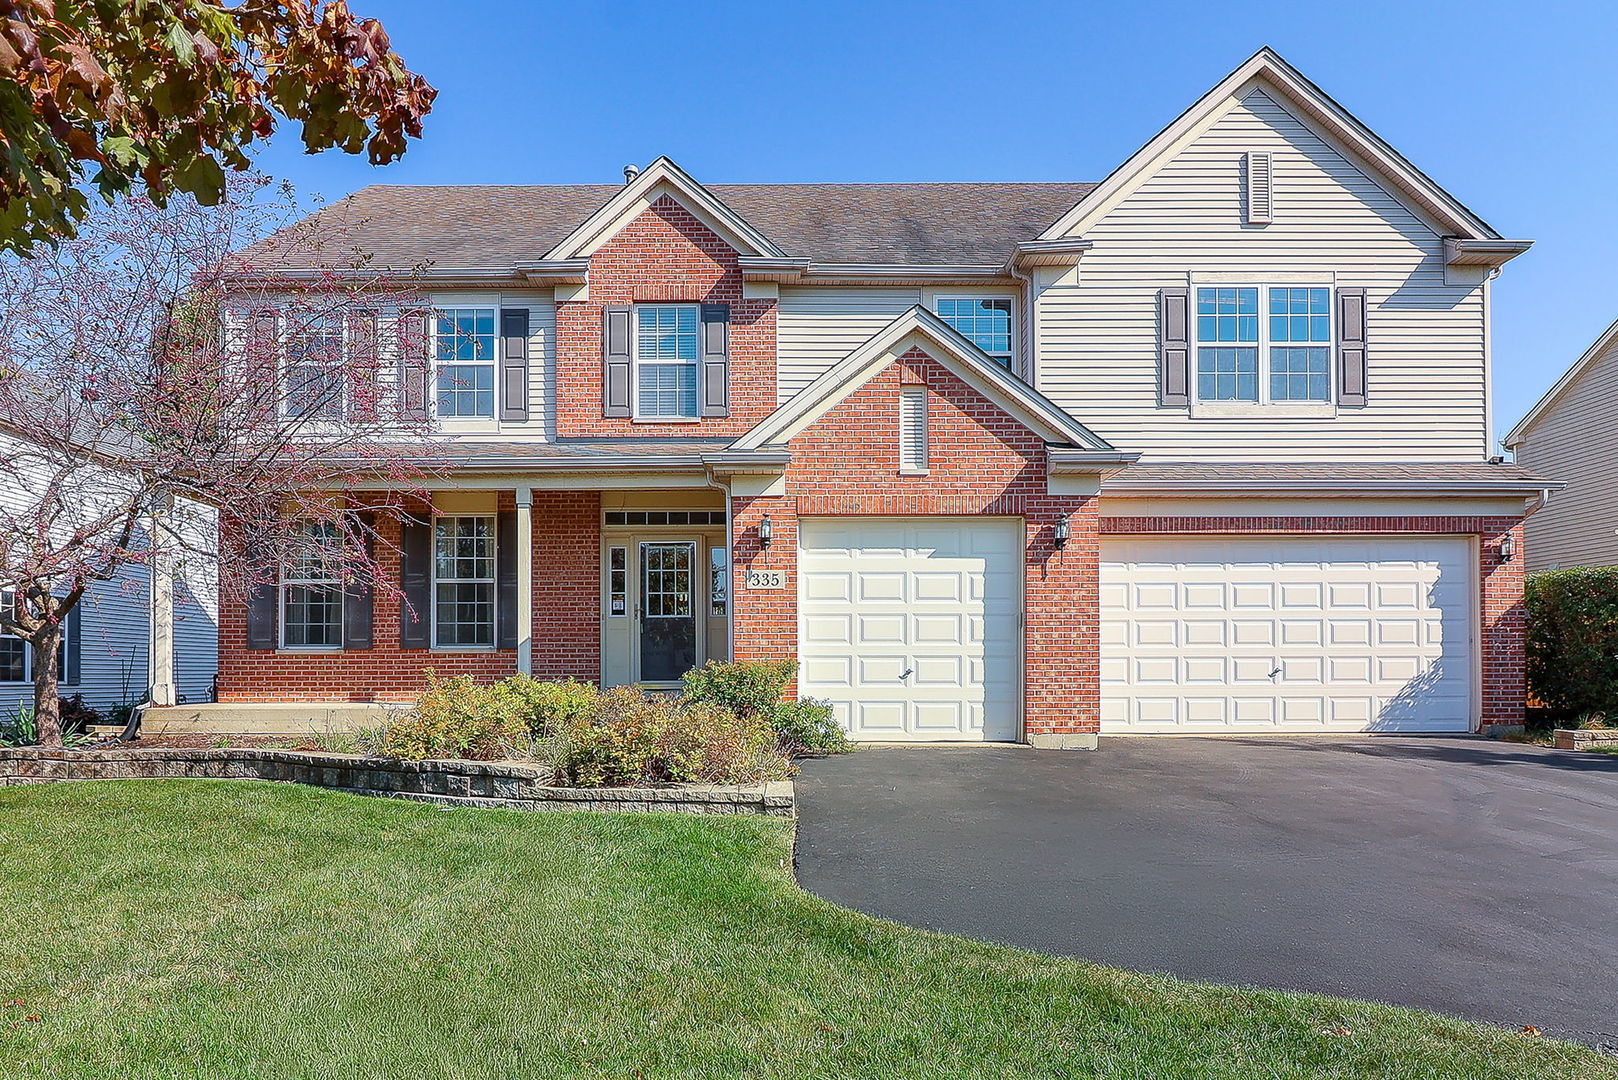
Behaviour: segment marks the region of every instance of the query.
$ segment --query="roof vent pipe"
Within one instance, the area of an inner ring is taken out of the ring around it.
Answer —
[[[627,185],[633,183],[640,173],[640,169],[637,165],[631,164],[625,166],[623,170],[624,178],[624,183]]]

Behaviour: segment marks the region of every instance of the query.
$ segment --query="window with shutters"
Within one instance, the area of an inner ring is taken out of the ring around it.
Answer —
[[[925,473],[928,468],[928,426],[927,389],[921,386],[906,386],[901,389],[899,397],[899,422],[900,470],[906,473]]]
[[[440,308],[435,311],[434,326],[435,388],[436,413],[441,418],[495,418],[496,312],[494,308]]]
[[[0,633],[0,682],[31,682],[33,678],[32,649],[24,640],[11,634]],[[58,662],[57,674],[60,681],[66,681],[66,658],[69,650],[71,636],[75,633],[76,617],[70,616],[62,629],[62,639]],[[0,591],[0,610],[10,611],[14,603],[15,597],[13,590]]]
[[[339,577],[341,532],[332,522],[307,522],[303,530],[302,544],[283,568],[280,590],[282,647],[296,649],[336,649],[342,647],[342,615],[343,593]]]
[[[314,313],[294,311],[286,313],[284,332],[284,361],[282,369],[282,402],[284,415],[304,419],[341,419],[346,415],[345,318],[343,313]]]
[[[1331,402],[1333,344],[1330,288],[1321,286],[1219,286],[1202,286],[1195,289],[1195,396],[1199,402],[1267,405],[1324,404]]]
[[[637,305],[634,320],[635,392],[634,415],[638,418],[665,419],[697,418],[698,414],[699,342],[699,307],[695,305]]]
[[[495,518],[488,516],[452,516],[439,518],[434,524],[433,613],[434,642],[438,648],[491,647],[495,644],[496,564]]]
[[[1013,301],[1008,297],[939,297],[935,302],[935,312],[944,320],[1004,367],[1011,368],[1013,360],[1012,313]]]

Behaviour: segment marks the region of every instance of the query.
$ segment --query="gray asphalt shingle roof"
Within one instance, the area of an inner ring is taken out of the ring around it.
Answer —
[[[709,191],[790,255],[827,263],[987,264],[1003,262],[1018,241],[1033,239],[1095,186],[1081,183],[898,183],[890,184],[709,184]],[[342,265],[355,250],[366,253],[377,266],[405,269],[425,262],[441,269],[501,269],[538,259],[620,190],[619,185],[532,185],[420,186],[370,185],[314,214],[316,233],[327,238],[326,260]],[[268,264],[270,248],[256,244],[243,255]],[[287,267],[318,264],[303,254]]]

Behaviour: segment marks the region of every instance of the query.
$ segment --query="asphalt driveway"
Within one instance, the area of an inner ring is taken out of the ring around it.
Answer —
[[[882,748],[806,763],[799,784],[798,874],[805,888],[833,901],[905,923],[1127,967],[1200,979],[1370,998],[1556,1034],[1618,1049],[1618,759],[1478,739],[1321,737],[1305,739],[1105,738],[1098,752],[1035,751],[1020,747]]]

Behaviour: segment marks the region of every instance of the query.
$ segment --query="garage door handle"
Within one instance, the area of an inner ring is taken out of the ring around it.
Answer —
[[[1277,675],[1282,674],[1283,668],[1278,666],[1269,673],[1268,677],[1273,680]]]
[[[913,668],[908,668],[898,677],[902,680],[906,679],[913,674],[914,670]]]

